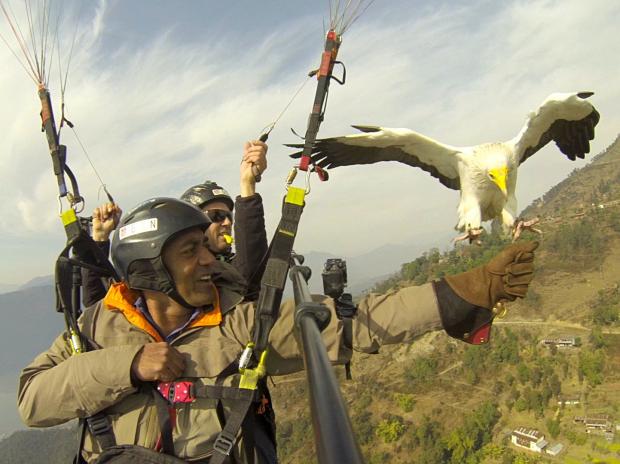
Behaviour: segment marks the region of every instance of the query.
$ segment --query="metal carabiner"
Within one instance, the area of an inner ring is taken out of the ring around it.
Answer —
[[[58,212],[59,216],[62,216],[63,212],[62,197],[60,195],[56,198],[58,199],[58,203],[59,207]]]
[[[309,195],[311,191],[310,181],[311,169],[307,169],[306,171],[305,188],[305,195]]]
[[[291,170],[288,175],[286,179],[285,190],[287,191],[293,182],[296,178],[299,169],[299,165],[295,165]],[[306,170],[305,185],[305,195],[309,194],[311,190],[310,181],[311,169]]]
[[[289,173],[286,179],[286,188],[288,191],[288,187],[292,184],[296,177],[297,176],[298,168],[297,166],[294,166]]]

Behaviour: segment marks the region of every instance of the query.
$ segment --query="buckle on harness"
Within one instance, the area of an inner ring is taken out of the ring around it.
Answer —
[[[157,389],[162,396],[171,404],[182,403],[190,403],[195,401],[194,389],[193,382],[187,381],[183,381],[179,382],[161,382],[157,384]]]
[[[86,418],[86,422],[91,433],[96,436],[106,434],[112,430],[112,429],[106,415],[95,415]]]
[[[220,453],[229,456],[235,442],[236,436],[229,433],[223,430],[218,436],[214,443],[214,449]]]

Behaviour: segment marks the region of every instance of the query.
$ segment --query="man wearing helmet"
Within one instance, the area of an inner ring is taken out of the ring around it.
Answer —
[[[232,199],[226,190],[213,181],[207,180],[205,182],[191,187],[181,195],[180,199],[188,202],[196,206],[200,209],[207,215],[211,222],[207,232],[209,247],[214,254],[219,258],[230,262],[233,256],[231,252],[233,216],[232,213],[234,206]]]
[[[209,247],[216,257],[231,263],[236,267],[248,284],[245,294],[247,300],[256,300],[260,288],[260,278],[264,270],[265,262],[264,258],[267,252],[268,244],[266,235],[262,199],[255,189],[256,183],[255,172],[262,173],[267,169],[266,155],[268,147],[263,141],[250,141],[245,143],[240,169],[240,194],[234,202],[226,190],[215,182],[207,180],[186,190],[179,198],[196,206],[209,216],[211,224],[207,230]],[[95,209],[92,214],[93,220],[92,235],[107,256],[109,250],[109,236],[116,227],[123,211],[116,204],[108,203]],[[91,270],[84,270],[83,306],[90,306],[104,297],[107,290],[99,274]],[[233,211],[236,205],[235,220],[236,254],[232,254],[232,241]]]
[[[217,257],[233,263],[248,282],[257,271],[256,267],[261,261],[267,251],[267,240],[265,230],[263,205],[260,195],[255,191],[256,179],[256,173],[263,173],[267,167],[266,157],[267,145],[260,141],[245,142],[244,153],[240,168],[240,194],[237,198],[234,205],[231,197],[225,190],[214,182],[208,180],[203,183],[191,187],[182,194],[180,198],[196,206],[208,215],[212,223],[207,232],[211,251],[215,253]],[[237,239],[237,256],[231,256],[232,211],[236,205],[235,235]]]
[[[104,300],[84,313],[79,323],[93,350],[72,357],[68,337],[59,336],[48,351],[38,356],[20,375],[18,405],[22,419],[28,426],[47,427],[79,417],[103,417],[96,427],[89,428],[83,447],[83,458],[92,463],[99,457],[126,455],[124,462],[185,462],[199,462],[228,453],[232,463],[274,463],[277,459],[267,392],[238,389],[240,376],[237,361],[246,344],[252,339],[255,304],[244,303],[239,284],[242,279],[230,264],[215,259],[203,234],[210,224],[206,215],[192,205],[175,199],[157,198],[142,203],[124,217],[112,244],[112,260],[124,282],[112,284]],[[362,299],[352,325],[354,351],[373,353],[386,344],[408,343],[426,331],[444,329],[450,336],[475,344],[486,342],[493,318],[492,307],[499,301],[524,297],[532,277],[535,242],[512,244],[484,266],[422,286],[408,287],[383,295],[369,294]],[[266,367],[268,375],[288,374],[303,369],[303,362],[293,332],[294,304],[285,301],[270,335]],[[342,340],[342,322],[336,316],[332,299],[324,299],[333,315],[322,335],[331,361],[344,364],[353,356]],[[244,410],[243,425],[231,439],[221,432],[242,397],[257,404]],[[162,450],[157,461],[145,459]]]

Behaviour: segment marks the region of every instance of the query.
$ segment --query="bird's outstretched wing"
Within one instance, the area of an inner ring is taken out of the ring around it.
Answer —
[[[443,185],[456,190],[460,189],[460,182],[458,172],[458,160],[457,156],[460,152],[459,148],[445,145],[408,129],[394,129],[371,126],[352,126],[364,133],[359,134],[321,139],[317,140],[313,149],[312,161],[322,168],[331,168],[361,164],[369,164],[385,161],[396,161],[420,168],[428,172],[439,180]],[[296,148],[303,148],[303,144],[290,144],[286,146]],[[301,152],[297,152],[289,156],[296,158],[301,157]]]
[[[594,138],[594,129],[600,118],[599,114],[592,104],[585,99],[594,94],[591,92],[581,92],[577,93],[556,93],[549,96],[536,111],[531,113],[520,132],[511,142],[514,146],[514,150],[518,163],[522,163],[552,140],[556,143],[559,149],[571,160],[584,157],[590,150],[589,141]]]

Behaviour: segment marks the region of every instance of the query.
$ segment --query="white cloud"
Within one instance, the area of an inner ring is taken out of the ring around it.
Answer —
[[[615,27],[620,19],[620,6],[616,1],[550,1],[476,2],[472,4],[437,7],[404,1],[375,3],[345,36],[339,56],[347,64],[348,82],[343,88],[333,83],[321,136],[340,135],[354,131],[348,125],[358,123],[411,128],[455,146],[512,138],[528,114],[551,92],[585,90],[597,92],[592,99],[602,115],[592,153],[605,149],[618,133],[620,88],[614,80],[620,48]],[[117,200],[126,208],[151,195],[179,195],[189,184],[215,178],[233,192],[237,190],[238,163],[244,139],[257,137],[260,129],[273,120],[303,80],[306,72],[317,66],[322,48],[320,17],[286,18],[286,26],[257,38],[251,50],[238,47],[233,24],[230,35],[188,43],[178,42],[173,25],[139,46],[119,41],[110,49],[108,3],[102,0],[84,21],[72,63],[66,107],[97,168]],[[404,243],[432,233],[442,237],[455,224],[457,196],[425,173],[400,164],[334,169],[329,182],[320,185],[315,178],[298,239],[299,250],[318,249],[353,255],[386,243]],[[0,120],[5,131],[0,144],[2,199],[0,206],[0,233],[8,238],[58,234],[56,188],[45,143],[38,131],[38,110],[33,87],[8,51],[0,48],[0,98],[3,104]],[[266,204],[269,228],[273,230],[278,217],[283,181],[292,163],[281,143],[294,142],[289,126],[303,134],[314,93],[314,79],[308,83],[270,137],[269,169],[259,187]],[[569,163],[555,147],[548,147],[524,165],[517,190],[522,207],[584,162]],[[69,130],[65,129],[64,141],[69,147],[69,159],[92,209],[97,203],[98,183]],[[60,248],[50,241],[50,257]],[[0,282],[8,270],[3,263]]]

